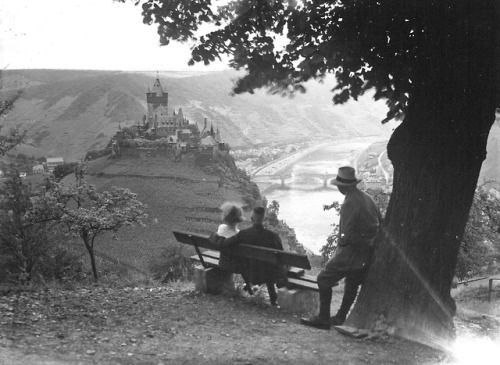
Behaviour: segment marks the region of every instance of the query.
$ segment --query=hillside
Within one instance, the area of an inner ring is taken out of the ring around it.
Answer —
[[[292,98],[269,94],[261,90],[252,95],[248,94],[231,96],[231,87],[238,74],[234,70],[210,73],[160,72],[159,77],[165,91],[169,93],[169,114],[181,108],[188,119],[202,127],[205,118],[220,129],[222,138],[232,146],[250,146],[333,136],[346,138],[365,135],[389,135],[390,127],[380,125],[386,110],[384,102],[375,102],[368,96],[341,106],[334,106],[331,101],[333,80],[328,79],[322,84],[312,82],[307,85],[307,93],[296,95]],[[119,127],[129,126],[141,120],[146,111],[145,94],[156,78],[156,73],[135,72],[46,70],[16,70],[2,72],[3,93],[10,93],[18,89],[24,89],[24,94],[3,122],[8,126],[23,124],[29,127],[29,141],[17,151],[36,156],[62,156],[67,160],[74,160],[82,157],[88,150],[102,148]]]
[[[197,165],[193,155],[185,156],[181,162],[175,162],[163,155],[148,156],[138,151],[125,151],[120,159],[104,157],[90,162],[86,167],[87,174],[85,180],[100,189],[108,190],[113,186],[125,187],[138,194],[138,199],[147,205],[147,214],[146,227],[132,227],[121,230],[115,236],[107,235],[100,237],[96,243],[96,250],[100,253],[145,272],[149,270],[168,246],[172,255],[190,252],[189,247],[177,244],[171,230],[186,230],[206,234],[215,231],[220,223],[220,214],[218,207],[225,201],[231,201],[246,205],[250,202],[254,202],[260,198],[258,191],[245,177],[239,176],[233,166],[222,159],[217,163],[201,167]],[[220,175],[224,180],[224,185],[219,188]],[[75,177],[71,175],[66,178],[71,184]]]

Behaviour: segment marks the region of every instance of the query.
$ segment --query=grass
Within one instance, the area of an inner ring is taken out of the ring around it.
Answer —
[[[483,280],[481,281],[475,282],[468,285],[460,285],[455,289],[452,290],[452,296],[455,300],[457,304],[457,307],[462,308],[484,314],[500,317],[500,286],[499,282],[494,282],[493,289],[498,290],[491,293],[491,302],[488,302],[488,280]]]

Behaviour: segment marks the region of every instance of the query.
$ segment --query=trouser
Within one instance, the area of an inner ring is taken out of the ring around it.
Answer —
[[[269,296],[271,302],[276,302],[278,297],[277,294],[275,284],[274,282],[266,282],[266,284]],[[249,293],[253,295],[251,282],[248,274],[246,273],[241,273],[242,277],[244,280],[246,285],[249,289]]]
[[[276,302],[278,296],[276,291],[275,284],[272,282],[267,282],[266,284],[270,299],[271,303]]]
[[[326,319],[330,317],[330,308],[332,297],[332,287],[343,278],[345,278],[344,294],[341,305],[336,315],[339,318],[345,319],[356,297],[359,287],[363,282],[367,272],[367,268],[350,271],[341,271],[332,267],[333,265],[329,262],[323,270],[318,274],[317,278],[318,288],[319,286],[320,311],[319,316]]]

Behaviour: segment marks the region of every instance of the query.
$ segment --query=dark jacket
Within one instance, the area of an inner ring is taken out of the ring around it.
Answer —
[[[377,206],[371,197],[362,191],[357,189],[347,193],[340,211],[339,232],[340,235],[337,248],[331,261],[334,265],[335,269],[343,271],[349,271],[361,269],[367,267],[371,258],[374,242],[377,236],[381,222],[381,215]]]
[[[252,227],[247,228],[240,231],[235,235],[226,239],[213,233],[209,240],[218,245],[222,252],[225,248],[237,246],[242,243],[250,245],[283,250],[283,246],[280,237],[275,233],[265,228],[262,224],[254,223]],[[285,268],[281,266],[257,260],[248,260],[248,267],[244,268],[248,271],[248,275],[251,283],[258,285],[269,282],[276,282],[285,278]]]

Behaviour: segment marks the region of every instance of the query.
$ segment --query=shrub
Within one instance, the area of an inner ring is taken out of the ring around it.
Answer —
[[[160,255],[153,257],[149,263],[149,267],[154,279],[164,282],[175,280],[191,280],[193,276],[193,265],[189,257],[194,254],[194,250],[190,247],[174,242],[173,242],[163,250]]]
[[[74,172],[77,165],[76,161],[71,163],[65,163],[58,165],[54,168],[53,174],[55,179],[58,181],[62,180],[65,176],[69,175]]]
[[[106,156],[111,154],[111,150],[107,148],[106,149],[100,150],[92,150],[86,153],[85,158],[84,156],[84,161],[88,161],[96,159],[101,157]]]

